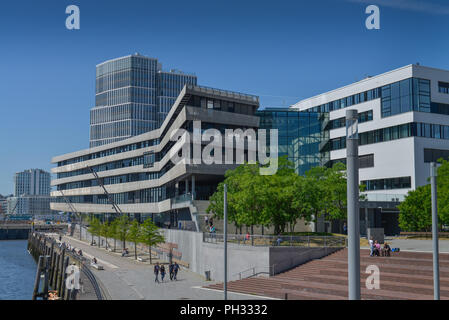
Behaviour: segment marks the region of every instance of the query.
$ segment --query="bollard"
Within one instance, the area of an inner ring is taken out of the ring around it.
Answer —
[[[37,270],[34,284],[34,288],[33,293],[32,300],[36,300],[39,290],[41,268],[43,263],[43,256],[40,256],[38,262]]]

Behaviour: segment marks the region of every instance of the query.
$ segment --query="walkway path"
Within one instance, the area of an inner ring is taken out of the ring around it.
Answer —
[[[105,270],[93,270],[94,273],[107,289],[112,299],[125,300],[141,300],[146,299],[153,300],[162,299],[166,300],[181,299],[214,300],[223,299],[223,292],[212,290],[206,290],[200,287],[214,283],[206,280],[199,275],[182,268],[178,274],[178,281],[170,281],[168,274],[164,282],[159,284],[154,282],[153,266],[146,262],[135,261],[133,257],[123,257],[118,253],[109,252],[102,248],[91,246],[87,243],[73,237],[64,236],[62,241],[70,244],[76,248],[83,250],[83,255],[89,258],[95,256],[99,264],[103,266]],[[232,300],[241,299],[261,299],[262,297],[233,293],[228,293],[228,299]]]

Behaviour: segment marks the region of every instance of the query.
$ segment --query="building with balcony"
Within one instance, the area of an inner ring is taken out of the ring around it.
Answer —
[[[158,225],[169,224],[176,227],[181,220],[190,229],[197,229],[196,219],[199,211],[204,212],[208,199],[215,191],[218,183],[223,180],[225,171],[237,167],[236,163],[208,164],[194,161],[195,147],[202,153],[208,143],[202,134],[208,129],[214,129],[219,134],[223,134],[225,129],[258,129],[260,120],[255,114],[259,106],[259,100],[256,96],[186,84],[181,91],[160,127],[145,133],[119,141],[55,157],[51,161],[57,166],[51,170],[57,177],[51,182],[55,189],[52,193],[51,209],[59,211],[113,215],[123,213],[130,214],[137,218],[150,215]],[[184,158],[192,158],[192,161],[171,161],[180,153],[184,152],[184,148],[194,149],[192,154]],[[247,160],[247,146],[245,142],[241,148]],[[177,132],[183,132],[179,139],[171,137]],[[194,139],[197,134],[200,140]]]

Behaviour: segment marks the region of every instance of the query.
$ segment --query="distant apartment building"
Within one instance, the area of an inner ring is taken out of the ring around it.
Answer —
[[[50,182],[51,180],[50,173],[40,169],[30,169],[20,172],[16,173],[14,176],[14,181],[15,187],[14,196],[18,197],[22,195],[50,195]]]
[[[50,205],[50,192],[51,188],[50,186],[51,180],[50,173],[40,169],[30,169],[19,172],[14,175],[14,188],[15,192],[13,197],[8,197],[6,207],[7,214],[26,215],[32,215],[51,214]]]
[[[109,60],[96,66],[96,90],[95,107],[90,110],[90,148],[120,141],[138,135],[154,130],[160,127],[168,113],[185,84],[196,85],[197,77],[192,74],[187,74],[177,70],[163,71],[161,65],[156,58],[152,58],[136,54]]]

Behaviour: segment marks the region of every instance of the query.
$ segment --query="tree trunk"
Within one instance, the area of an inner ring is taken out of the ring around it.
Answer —
[[[134,242],[135,248],[135,260],[137,260],[137,249],[136,242]]]
[[[151,247],[149,244],[149,252],[150,264],[152,264],[152,254]]]
[[[114,252],[116,252],[116,240],[114,237]]]
[[[254,233],[254,227],[255,226],[251,225],[251,242],[254,247],[254,235],[253,237]]]

